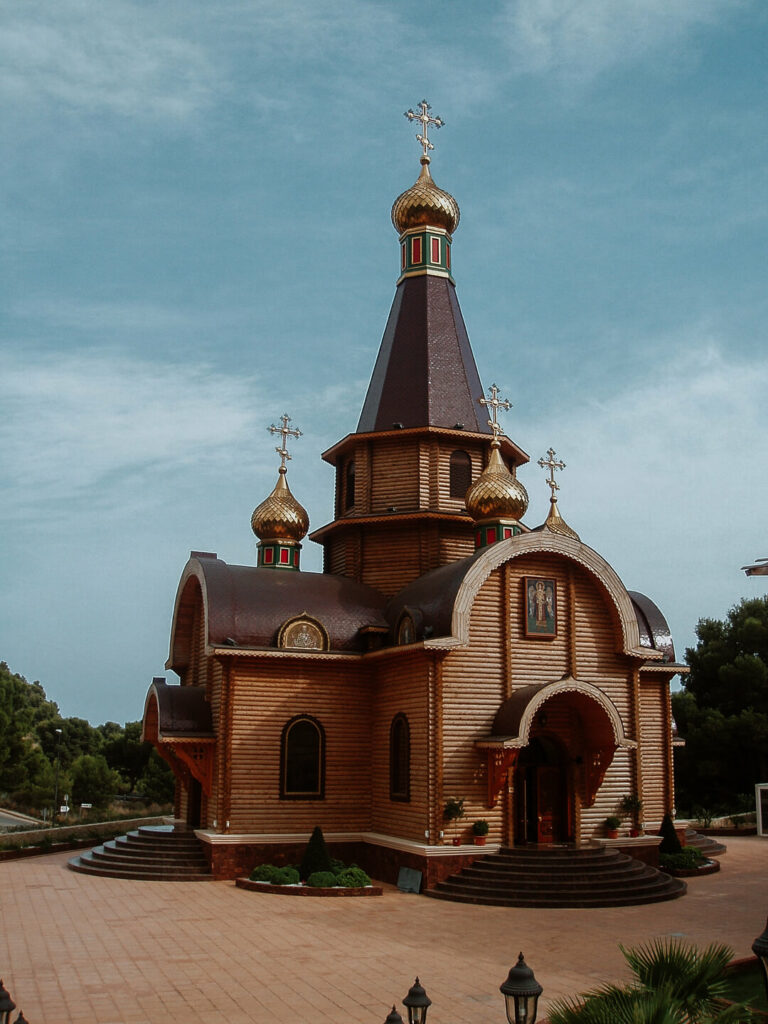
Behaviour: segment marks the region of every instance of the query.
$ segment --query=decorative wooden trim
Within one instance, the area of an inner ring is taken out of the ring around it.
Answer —
[[[231,812],[232,758],[232,737],[234,693],[234,664],[229,662],[225,665],[226,677],[225,731],[223,735],[225,742],[223,773],[219,780],[219,784],[223,791],[223,816],[219,824],[224,831],[228,831]]]
[[[193,744],[177,744],[172,744],[173,753],[187,768],[191,776],[199,782],[206,797],[210,796],[213,777],[213,763],[215,750],[212,744],[197,743]]]
[[[632,707],[633,727],[637,742],[637,747],[634,753],[634,781],[638,798],[643,799],[642,745],[640,698],[640,690],[639,667],[634,667],[631,673],[630,687]]]
[[[430,787],[430,845],[439,843],[439,834],[443,826],[442,815],[444,745],[443,698],[443,658],[435,654],[430,672],[430,681],[434,680],[433,695],[433,706],[430,718],[434,718],[434,735],[431,762],[433,773],[433,781]]]
[[[487,749],[487,809],[495,808],[500,793],[504,787],[508,776],[509,769],[515,765],[520,748],[505,748],[501,749]]]
[[[424,646],[449,649],[468,644],[471,610],[478,592],[490,574],[502,564],[520,556],[542,552],[560,555],[580,565],[595,577],[608,594],[616,608],[622,633],[623,653],[646,660],[662,659],[663,654],[640,645],[638,624],[629,595],[612,567],[596,552],[584,544],[571,538],[547,532],[518,535],[490,546],[470,567],[461,584],[454,604],[452,622],[452,636],[427,642]]]

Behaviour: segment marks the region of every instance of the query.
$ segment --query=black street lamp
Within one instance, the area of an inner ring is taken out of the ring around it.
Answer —
[[[522,951],[515,966],[511,968],[505,982],[499,988],[505,998],[507,1019],[510,1024],[535,1024],[538,1000],[543,990],[541,985],[537,982],[531,969],[525,963]]]
[[[56,739],[56,755],[55,778],[55,783],[54,806],[52,824],[55,824],[59,806],[58,801],[59,781],[60,759],[60,743],[62,732],[61,728],[55,729]]]
[[[0,978],[0,1024],[9,1024],[11,1013],[16,1006],[15,1002],[11,999],[9,992],[5,988]]]
[[[760,959],[764,972],[764,981],[766,989],[766,996],[768,999],[768,922],[767,920],[765,930],[756,938],[751,947],[753,952]]]
[[[396,1008],[393,1004],[392,1011],[388,1015],[385,1020],[384,1024],[404,1024],[401,1016],[396,1009]]]
[[[428,998],[424,989],[421,985],[417,976],[414,984],[409,990],[406,996],[402,1001],[407,1010],[408,1016],[408,1024],[425,1024],[426,1020],[428,1007],[431,1005],[431,1000]]]

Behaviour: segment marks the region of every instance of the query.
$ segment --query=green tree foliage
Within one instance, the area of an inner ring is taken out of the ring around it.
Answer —
[[[306,849],[299,868],[301,879],[308,879],[314,872],[332,872],[332,866],[330,856],[320,826],[315,826]]]
[[[768,779],[768,597],[743,600],[730,610],[724,620],[701,619],[697,627],[698,646],[686,650],[686,660],[691,669],[683,692],[673,695],[673,711],[679,732],[687,744],[676,753],[676,777],[679,806],[691,811],[695,805],[731,809],[739,794],[751,794],[755,783]]]
[[[633,981],[627,986],[606,985],[575,999],[558,1001],[549,1011],[550,1024],[743,1024],[753,1019],[744,1005],[725,1007],[719,1002],[726,993],[724,970],[733,952],[722,944],[712,944],[703,951],[674,939],[663,939],[635,949],[620,948],[633,974]]]
[[[73,804],[89,803],[102,807],[108,805],[117,792],[120,784],[119,776],[109,766],[103,755],[82,754],[72,762],[70,771],[71,777],[71,795]]]
[[[124,728],[112,723],[97,727],[102,736],[101,751],[112,769],[116,770],[127,782],[130,791],[134,791],[147,768],[153,748],[151,743],[141,741],[141,721],[126,723]]]
[[[659,847],[660,853],[667,854],[677,854],[682,850],[682,846],[678,836],[675,830],[671,814],[668,812],[663,817],[659,834],[663,837]]]
[[[147,764],[137,784],[138,791],[148,803],[165,804],[172,802],[174,797],[175,779],[172,771],[167,762],[160,757],[155,749],[151,749]]]

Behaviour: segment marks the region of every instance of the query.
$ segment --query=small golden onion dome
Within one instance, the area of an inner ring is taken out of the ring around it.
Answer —
[[[554,496],[549,500],[551,501],[549,514],[543,526],[550,531],[579,541],[580,537],[564,520],[561,516],[558,507],[557,500]]]
[[[437,187],[432,178],[429,169],[429,157],[422,157],[422,170],[416,182],[396,199],[393,205],[391,214],[394,227],[401,234],[409,229],[425,226],[442,228],[452,235],[458,225],[460,218],[459,206],[453,196]]]
[[[499,441],[494,440],[491,444],[491,453],[488,466],[469,489],[465,497],[465,505],[468,512],[476,522],[491,519],[509,519],[520,520],[527,510],[529,499],[526,489],[510,472],[501,457]]]
[[[252,530],[260,540],[289,540],[298,542],[306,535],[309,525],[308,513],[292,494],[286,480],[286,468],[282,465],[279,469],[279,478],[272,492],[253,512],[251,522]]]

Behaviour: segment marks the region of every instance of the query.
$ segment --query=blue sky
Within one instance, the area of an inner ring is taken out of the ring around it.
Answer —
[[[721,616],[740,597],[764,592],[760,577],[746,579],[738,567],[768,552],[765,524],[768,386],[766,255],[768,248],[768,6],[758,0],[502,0],[481,3],[344,0],[56,0],[6,0],[0,15],[2,153],[0,503],[0,657],[29,679],[39,678],[64,713],[99,721],[138,719],[151,676],[163,673],[176,583],[190,549],[212,550],[231,563],[255,561],[250,512],[273,486],[277,461],[266,427],[287,410],[305,435],[294,445],[288,480],[316,528],[331,518],[332,473],[318,454],[355,427],[394,291],[399,256],[389,206],[417,176],[419,148],[402,112],[426,97],[447,123],[434,137],[433,177],[459,201],[463,216],[452,247],[455,279],[482,381],[496,381],[513,404],[504,429],[533,459],[521,476],[531,496],[528,525],[543,521],[549,492],[536,461],[551,444],[568,465],[560,478],[562,515],[611,563],[629,588],[646,592],[666,611],[681,655],[700,616]],[[319,570],[321,549],[307,541],[302,566]]]

